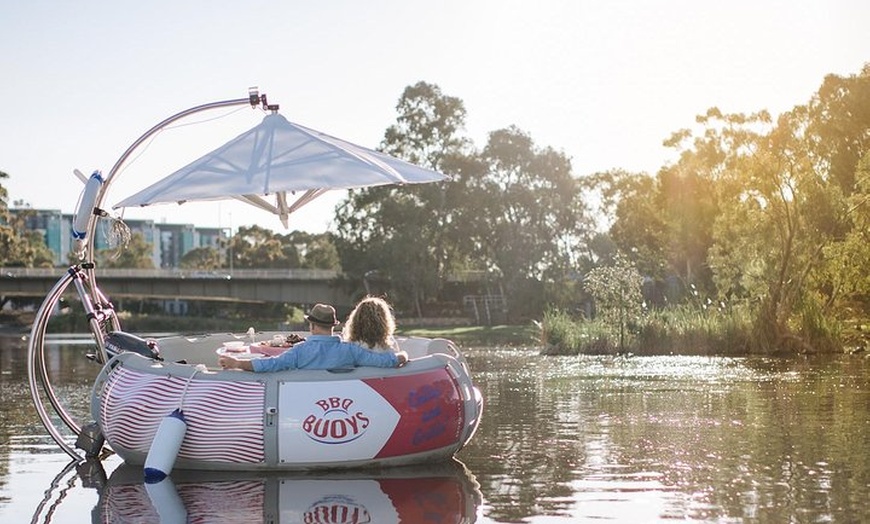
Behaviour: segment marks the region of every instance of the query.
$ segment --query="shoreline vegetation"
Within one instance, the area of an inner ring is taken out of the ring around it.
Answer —
[[[449,339],[463,347],[508,347],[538,349],[542,355],[633,355],[638,356],[675,355],[734,356],[761,355],[782,356],[817,353],[862,353],[867,351],[870,340],[870,324],[858,321],[850,323],[856,327],[841,334],[842,344],[821,348],[804,347],[784,348],[772,353],[760,351],[754,340],[753,326],[748,317],[735,312],[725,314],[692,311],[686,307],[655,312],[627,327],[621,338],[617,329],[598,321],[578,320],[564,312],[552,311],[546,313],[542,323],[534,321],[519,325],[476,326],[452,318],[417,323],[415,319],[399,319],[398,335]],[[305,330],[304,322],[287,324],[278,319],[260,318],[253,322],[250,318],[227,318],[132,314],[123,316],[122,323],[125,330],[135,333],[191,333],[224,332],[244,333],[251,326],[263,331],[286,329],[291,330]],[[34,313],[25,311],[0,312],[0,333],[27,335],[32,324]],[[88,333],[86,321],[70,316],[52,319],[49,332]]]
[[[778,347],[771,351],[765,339],[768,335],[753,323],[750,315],[740,310],[721,312],[714,310],[699,310],[689,307],[675,307],[656,311],[640,316],[620,329],[599,321],[576,320],[564,312],[550,311],[546,313],[541,328],[542,354],[555,355],[603,354],[663,355],[747,356],[752,355],[786,356],[806,354],[864,353],[870,344],[870,326],[866,320],[847,323],[854,328],[845,328],[834,337],[820,339],[824,342],[815,347],[802,342],[800,337],[793,337],[794,343]]]

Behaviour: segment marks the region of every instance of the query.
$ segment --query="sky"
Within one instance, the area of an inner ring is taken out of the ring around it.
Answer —
[[[4,3],[0,10],[0,167],[10,202],[73,213],[83,186],[72,170],[109,172],[122,153],[149,128],[178,111],[209,102],[246,97],[249,87],[257,86],[288,120],[375,149],[397,116],[396,105],[405,87],[423,81],[439,86],[443,94],[461,99],[467,112],[466,134],[482,149],[490,132],[513,125],[528,133],[538,148],[552,147],[570,157],[576,177],[614,168],[653,174],[673,159],[673,152],[661,145],[674,131],[693,126],[695,116],[714,106],[727,113],[749,113],[765,109],[776,115],[809,101],[827,74],[854,75],[870,60],[870,2],[863,0],[731,0],[727,2],[688,0],[448,0],[427,3],[396,0],[283,1],[153,0],[147,2],[30,0]],[[258,124],[264,113],[247,107],[195,115],[138,148],[110,185],[103,207],[108,207]],[[240,203],[223,202],[115,210],[112,214],[206,227],[238,227],[256,224],[286,233],[275,216]],[[289,230],[326,231],[343,192],[334,192],[291,216]]]

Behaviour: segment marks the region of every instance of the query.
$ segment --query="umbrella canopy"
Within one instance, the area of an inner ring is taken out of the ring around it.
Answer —
[[[448,179],[446,175],[290,122],[277,112],[266,116],[259,125],[170,175],[116,204],[114,208],[144,206],[160,203],[179,203],[237,198],[279,215],[286,228],[288,215],[328,190],[357,188],[391,184],[409,184],[433,182]],[[288,206],[288,193],[294,193],[304,191],[292,204]],[[265,201],[263,196],[275,196],[275,204]]]

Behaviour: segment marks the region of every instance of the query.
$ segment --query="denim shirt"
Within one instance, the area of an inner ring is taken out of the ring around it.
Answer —
[[[345,369],[360,366],[385,367],[397,367],[398,359],[393,352],[383,353],[374,352],[352,343],[342,342],[339,336],[321,335],[309,335],[304,342],[300,343],[276,357],[259,358],[251,360],[253,371],[258,372],[271,372],[292,369]]]

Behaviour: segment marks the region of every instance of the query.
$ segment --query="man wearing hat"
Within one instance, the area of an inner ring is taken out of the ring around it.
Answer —
[[[304,341],[277,356],[245,360],[241,360],[225,355],[219,356],[219,363],[222,368],[261,372],[283,371],[289,369],[343,369],[361,366],[384,367],[398,367],[404,365],[408,359],[406,352],[374,352],[356,344],[342,341],[339,336],[333,334],[334,327],[339,324],[334,307],[324,304],[316,304],[304,317],[308,321],[311,335]]]

